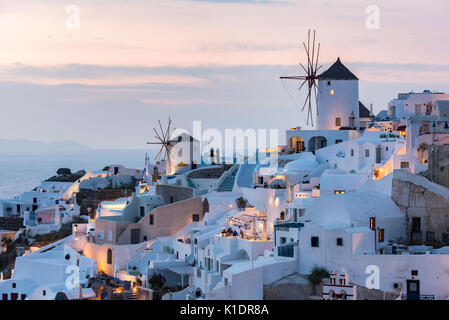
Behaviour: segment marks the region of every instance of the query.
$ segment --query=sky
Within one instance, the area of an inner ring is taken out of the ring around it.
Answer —
[[[320,63],[326,68],[339,57],[346,66],[359,77],[360,99],[367,107],[372,103],[375,113],[385,108],[398,92],[421,91],[425,89],[449,92],[449,37],[448,0],[436,0],[424,6],[421,1],[337,0],[190,0],[0,0],[0,110],[1,114],[0,139],[25,139],[46,142],[70,140],[95,148],[133,149],[146,147],[146,142],[154,139],[153,129],[159,119],[166,123],[170,115],[175,127],[191,130],[194,119],[202,122],[202,128],[278,129],[283,144],[286,129],[299,126],[306,128],[306,115],[299,110],[304,96],[297,89],[297,83],[280,81],[278,76],[301,73],[297,63],[306,61],[301,45],[307,38],[307,29],[315,29],[321,46]],[[379,10],[378,28],[368,28],[367,23],[373,16],[369,8],[374,5]]]

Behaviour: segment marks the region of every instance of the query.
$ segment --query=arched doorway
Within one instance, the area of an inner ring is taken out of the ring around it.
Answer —
[[[325,148],[327,145],[327,140],[325,137],[321,136],[315,136],[310,139],[308,145],[308,151],[313,153],[317,150],[323,148]]]
[[[295,153],[299,153],[305,151],[305,143],[303,138],[296,136],[293,137],[289,139],[288,148],[291,152]]]
[[[113,250],[109,249],[107,251],[107,264],[110,264],[108,265],[112,264],[112,251]]]

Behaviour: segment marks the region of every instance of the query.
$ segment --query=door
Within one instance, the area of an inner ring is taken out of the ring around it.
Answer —
[[[140,229],[131,229],[131,244],[136,244],[140,242]]]
[[[18,293],[11,293],[11,300],[18,300]]]
[[[377,147],[376,148],[376,163],[381,163],[381,147],[379,146]]]
[[[2,296],[2,300],[8,300],[8,294],[7,293],[3,293]]]
[[[419,280],[407,280],[407,300],[420,300],[420,284]]]

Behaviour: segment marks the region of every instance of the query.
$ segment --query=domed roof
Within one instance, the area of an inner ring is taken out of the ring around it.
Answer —
[[[306,158],[293,161],[290,162],[286,164],[284,168],[288,171],[301,171],[312,170],[319,166],[318,162],[314,159],[311,159],[306,157]]]

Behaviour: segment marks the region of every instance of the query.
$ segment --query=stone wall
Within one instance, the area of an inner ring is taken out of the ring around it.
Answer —
[[[414,236],[420,236],[422,244],[426,242],[427,232],[434,232],[435,242],[442,242],[444,237],[449,233],[449,197],[445,196],[446,192],[449,196],[449,189],[443,187],[429,181],[423,177],[401,172],[400,173],[395,171],[392,182],[392,192],[391,196],[393,200],[399,207],[401,211],[406,217],[406,232],[407,236],[406,243],[409,244],[412,242],[412,224],[413,218],[420,218],[421,221],[419,234]],[[414,241],[419,244],[420,241]]]
[[[80,211],[81,214],[88,214],[87,208],[92,208],[92,212],[94,212],[102,201],[111,201],[115,200],[119,198],[127,197],[131,196],[135,189],[128,188],[130,189],[124,189],[102,190],[84,189],[80,189],[76,199],[77,200],[77,204],[81,206]]]
[[[229,164],[225,164],[221,166],[214,168],[210,168],[198,169],[188,174],[188,178],[193,179],[216,179],[220,178],[223,173],[228,170],[233,166]]]
[[[23,227],[23,218],[13,217],[0,217],[0,230],[17,231]]]
[[[430,145],[429,151],[428,179],[445,187],[449,187],[449,145]]]
[[[167,204],[172,203],[192,198],[194,197],[194,190],[191,188],[178,186],[166,185],[156,185],[156,194],[161,195],[164,199],[164,200]]]

